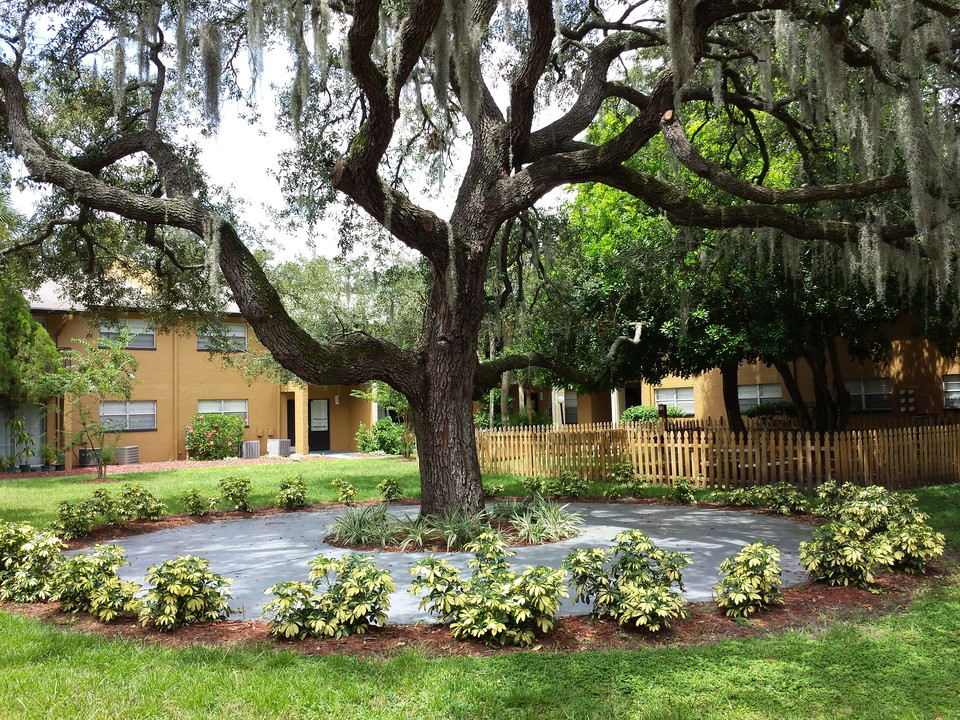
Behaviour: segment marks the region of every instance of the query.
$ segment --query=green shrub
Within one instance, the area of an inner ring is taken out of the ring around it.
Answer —
[[[611,464],[607,469],[606,477],[606,481],[614,484],[621,483],[626,484],[631,483],[636,479],[637,475],[636,468],[629,462]]]
[[[356,434],[356,439],[358,450],[365,453],[381,452],[392,455],[400,455],[404,453],[403,438],[404,426],[388,416],[375,422],[369,429],[361,423]]]
[[[386,613],[390,605],[389,597],[395,588],[390,572],[376,567],[372,557],[356,553],[350,553],[340,557],[321,556],[310,561],[310,583],[286,582],[268,588],[266,592],[278,596],[265,604],[261,617],[271,617],[272,634],[288,638],[299,637],[345,637],[354,633],[363,633],[372,625],[386,625]]]
[[[288,509],[294,509],[301,508],[306,506],[307,489],[305,481],[302,475],[298,475],[293,477],[281,480],[279,493],[276,498],[276,504]]]
[[[50,530],[37,530],[28,523],[0,523],[0,599],[23,603],[35,602],[49,599],[52,593],[52,577],[64,543]]]
[[[126,520],[134,520],[139,519],[153,521],[159,520],[167,509],[166,505],[158,500],[151,492],[145,489],[143,485],[139,484],[126,483],[121,487],[116,505],[118,506],[120,515]]]
[[[854,523],[836,521],[820,527],[810,541],[800,543],[800,564],[814,579],[833,585],[853,585],[865,587],[873,582],[873,572],[877,565],[890,565],[893,560],[891,549],[887,543],[871,537],[869,531]]]
[[[375,545],[386,546],[399,541],[399,528],[396,519],[388,515],[386,505],[376,505],[349,509],[334,518],[329,528],[331,532],[330,539],[335,543],[352,547]]]
[[[225,502],[235,510],[242,512],[249,512],[251,508],[249,504],[249,497],[251,490],[251,484],[250,479],[232,476],[221,479],[218,484],[218,490],[220,494],[220,501]]]
[[[686,504],[692,504],[696,502],[696,496],[693,487],[687,478],[681,477],[673,478],[671,485],[667,486],[663,495],[664,500]]]
[[[146,625],[152,622],[159,631],[170,631],[185,625],[222,620],[230,614],[229,600],[230,594],[229,586],[232,581],[210,571],[208,560],[187,554],[148,568],[146,581],[154,586],[146,592],[139,615],[141,624]]]
[[[782,481],[772,485],[759,485],[746,488],[738,488],[728,492],[716,493],[712,496],[719,500],[735,506],[746,506],[759,507],[773,510],[785,516],[789,516],[794,513],[802,513],[810,510],[810,504],[809,499],[789,483]]]
[[[945,538],[943,534],[936,532],[922,519],[910,517],[893,522],[882,536],[889,545],[893,568],[910,573],[925,573],[928,561],[943,554],[945,547]]]
[[[581,497],[588,491],[590,484],[588,480],[580,477],[573,471],[562,471],[558,476],[549,478],[527,477],[521,479],[521,484],[527,492],[533,495],[543,495],[567,497]]]
[[[98,515],[91,501],[87,500],[79,503],[60,502],[57,508],[57,519],[51,523],[50,527],[52,531],[67,540],[89,536]]]
[[[503,483],[487,482],[486,481],[482,483],[482,492],[485,497],[492,497],[500,495],[505,492],[505,486]]]
[[[337,492],[338,501],[348,506],[352,506],[357,492],[356,488],[351,484],[341,478],[335,478],[330,483]]]
[[[377,485],[377,489],[386,501],[390,502],[404,498],[404,492],[397,477],[391,476],[385,478]]]
[[[516,554],[506,551],[502,539],[493,533],[483,533],[468,547],[475,555],[469,566],[476,568],[469,580],[463,581],[457,569],[432,555],[416,564],[409,570],[414,577],[410,590],[411,594],[427,593],[419,605],[449,624],[454,638],[470,638],[513,645],[532,645],[538,632],[547,632],[554,627],[561,597],[567,595],[564,588],[565,570],[554,570],[543,566],[529,567],[522,573],[511,570],[505,558]]]
[[[624,423],[634,422],[639,423],[653,423],[659,421],[660,419],[658,406],[633,406],[623,411],[620,420]],[[680,408],[673,406],[667,406],[667,414],[668,418],[679,418],[686,417],[686,412]]]
[[[95,516],[101,516],[106,524],[114,526],[121,526],[127,519],[120,504],[115,500],[109,490],[105,488],[98,488],[93,493],[91,498],[87,501]]]
[[[193,417],[191,424],[185,427],[185,445],[191,460],[219,460],[239,456],[243,439],[244,421],[240,416],[219,414],[198,414]]]
[[[531,476],[521,478],[520,481],[521,485],[527,493],[533,495],[542,494],[546,494],[547,479]]]
[[[109,622],[122,614],[139,612],[142,603],[136,594],[140,588],[140,584],[122,581],[118,574],[119,567],[127,564],[122,547],[115,545],[96,545],[91,553],[82,553],[64,559],[58,564],[52,579],[53,591],[52,600],[59,601],[62,610],[71,612],[86,611],[102,622]]]
[[[796,417],[796,405],[788,401],[773,401],[760,403],[743,411],[743,415],[750,418],[793,417]]]
[[[189,515],[198,516],[203,516],[207,514],[211,508],[217,504],[218,498],[207,498],[203,496],[197,488],[190,488],[179,496],[177,499]]]
[[[563,564],[571,573],[577,600],[593,604],[592,613],[598,617],[611,617],[622,625],[630,623],[654,632],[667,626],[672,618],[687,617],[686,601],[680,593],[672,590],[673,583],[683,592],[681,571],[690,561],[689,557],[678,552],[670,553],[659,548],[640,530],[632,530],[617,534],[612,549],[595,548],[578,550],[568,555]]]
[[[567,511],[565,506],[558,505],[539,497],[528,503],[516,503],[517,509],[510,518],[518,540],[535,544],[558,541],[574,537],[580,534],[579,526],[583,524],[583,516],[578,513]]]
[[[780,552],[774,545],[758,541],[747,545],[737,555],[723,559],[719,570],[726,576],[714,587],[719,605],[729,617],[747,617],[758,610],[784,601],[780,589],[781,583]]]

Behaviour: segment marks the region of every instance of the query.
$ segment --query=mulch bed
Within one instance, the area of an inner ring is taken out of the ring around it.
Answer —
[[[554,630],[538,639],[532,651],[567,652],[625,650],[659,647],[693,646],[735,639],[757,638],[792,628],[817,633],[840,621],[865,619],[904,610],[918,593],[927,586],[943,581],[953,573],[959,557],[955,554],[934,565],[926,576],[886,573],[877,576],[875,592],[853,587],[832,587],[809,583],[785,589],[785,604],[758,613],[748,620],[735,620],[722,615],[714,603],[690,604],[691,617],[675,622],[670,628],[657,633],[629,630],[611,621],[584,616],[563,617]],[[103,625],[84,613],[75,615],[60,611],[57,603],[19,605],[2,602],[0,608],[61,627],[112,638],[121,638],[170,647],[255,645],[289,650],[307,655],[352,655],[368,658],[389,657],[413,648],[431,657],[490,656],[531,649],[491,646],[474,641],[452,639],[446,627],[439,625],[392,625],[372,629],[366,634],[337,639],[280,640],[270,635],[268,623],[257,621],[228,621],[191,626],[165,633],[133,624],[134,617]]]

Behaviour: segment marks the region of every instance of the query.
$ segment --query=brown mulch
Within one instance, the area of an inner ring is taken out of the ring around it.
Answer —
[[[622,628],[613,622],[585,616],[562,617],[554,630],[538,639],[532,650],[550,652],[600,651],[701,645],[732,639],[756,638],[792,628],[817,633],[840,621],[864,619],[902,611],[926,586],[945,581],[954,571],[958,558],[956,554],[935,565],[924,577],[891,572],[877,576],[875,592],[853,587],[832,587],[809,583],[784,590],[785,603],[761,612],[746,621],[724,617],[713,602],[689,605],[691,616],[656,634]],[[367,634],[338,639],[279,640],[270,635],[268,623],[257,621],[228,621],[190,626],[164,633],[135,624],[133,617],[103,625],[84,613],[75,615],[60,611],[56,602],[22,605],[0,602],[1,609],[64,627],[105,637],[130,639],[169,647],[253,645],[286,649],[307,655],[352,655],[368,658],[388,657],[413,648],[433,657],[486,656],[515,652],[524,648],[489,646],[479,642],[454,640],[446,627],[439,625],[392,625],[371,629]]]

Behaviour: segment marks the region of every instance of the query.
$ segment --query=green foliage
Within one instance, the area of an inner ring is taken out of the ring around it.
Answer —
[[[332,542],[351,547],[375,545],[386,546],[398,540],[399,529],[396,519],[387,514],[387,509],[385,505],[348,508],[349,509],[334,518],[330,526]]]
[[[696,502],[696,497],[694,489],[689,480],[683,477],[677,477],[672,480],[671,485],[667,487],[663,495],[664,500],[686,504],[692,504]]]
[[[715,587],[718,604],[728,617],[747,617],[758,610],[783,602],[783,596],[779,589],[781,584],[780,552],[774,545],[760,541],[746,545],[737,555],[723,559],[719,571],[725,575]]]
[[[352,506],[357,492],[355,487],[350,483],[340,478],[335,478],[330,483],[335,489],[337,493],[337,500],[342,503],[348,506]]]
[[[810,503],[809,499],[788,482],[782,481],[772,485],[760,485],[714,493],[713,499],[737,506],[761,507],[773,510],[784,516],[790,516],[791,514],[809,512],[810,508]]]
[[[36,388],[37,395],[47,397],[64,397],[66,412],[77,429],[68,440],[72,447],[96,449],[98,477],[104,477],[110,456],[108,448],[112,448],[122,429],[109,422],[101,422],[98,407],[107,400],[130,400],[136,381],[137,361],[126,349],[130,336],[128,329],[122,329],[116,339],[102,338],[96,343],[75,339],[81,349],[65,351],[62,355],[62,361],[55,369],[38,376]]]
[[[189,515],[198,516],[205,516],[209,511],[217,502],[218,498],[205,498],[197,488],[190,488],[177,497],[178,500]]]
[[[58,534],[63,538],[68,540],[78,538],[84,538],[88,536],[96,522],[98,513],[92,500],[88,500],[77,503],[61,502],[57,508],[57,518],[50,525],[52,531]]]
[[[629,462],[613,463],[607,468],[606,481],[613,484],[625,484],[634,482],[638,474],[633,464]]]
[[[141,484],[125,483],[120,489],[117,503],[125,520],[134,520],[139,519],[153,521],[159,520],[167,509],[166,505],[158,500],[154,494],[149,491]]]
[[[745,417],[754,418],[791,417],[796,417],[797,413],[795,404],[788,401],[772,401],[770,402],[763,402],[749,408],[742,413]]]
[[[832,585],[854,585],[865,588],[873,582],[873,572],[878,565],[888,565],[892,563],[892,548],[880,538],[871,538],[868,530],[854,523],[837,521],[819,527],[812,540],[800,543],[800,564],[814,579]]]
[[[482,490],[484,497],[491,497],[499,495],[505,491],[505,487],[504,483],[483,481],[482,486]]]
[[[686,601],[680,593],[672,590],[673,583],[683,592],[681,569],[691,562],[688,556],[678,552],[672,553],[660,549],[640,530],[620,532],[614,539],[615,544],[609,551],[602,548],[581,549],[569,554],[562,565],[571,572],[577,600],[593,604],[592,613],[598,617],[611,617],[622,625],[629,624],[655,632],[667,626],[671,619],[687,616]]]
[[[49,599],[53,591],[52,582],[53,573],[64,543],[50,530],[38,530],[26,523],[0,523],[0,599],[23,603],[35,602]]]
[[[381,452],[386,454],[397,455],[404,454],[404,424],[395,422],[391,417],[387,416],[375,422],[372,427],[368,428],[361,422],[356,437],[358,451],[366,453]]]
[[[246,478],[230,476],[220,480],[218,484],[218,490],[220,494],[220,501],[225,502],[235,510],[242,512],[249,512],[251,508],[249,504],[249,497],[251,490],[251,485],[250,480]]]
[[[589,489],[589,481],[579,476],[574,471],[564,470],[556,477],[547,478],[531,477],[525,477],[521,479],[521,484],[527,492],[536,495],[541,495],[567,497],[582,497]]]
[[[78,554],[61,560],[54,573],[52,583],[54,590],[51,599],[59,602],[62,610],[71,612],[86,611],[102,622],[110,622],[118,616],[127,613],[138,613],[142,604],[136,594],[140,589],[140,584],[123,581],[118,574],[119,567],[127,565],[121,545],[94,545],[93,552]]]
[[[362,634],[372,625],[385,625],[390,602],[389,597],[395,588],[390,572],[376,567],[373,558],[357,553],[349,553],[341,557],[320,556],[310,562],[310,583],[296,582],[285,582],[267,589],[266,593],[278,596],[265,604],[261,617],[271,617],[272,634],[287,638],[300,637],[344,637],[356,633]]]
[[[405,496],[398,477],[392,476],[388,476],[377,485],[377,489],[386,501],[390,502],[401,499]]]
[[[660,418],[658,406],[633,406],[624,410],[619,421],[625,423],[633,422],[646,424],[658,422]],[[680,408],[673,406],[667,406],[667,418],[679,418],[686,417],[686,412]]]
[[[414,595],[427,592],[419,605],[449,624],[454,638],[470,638],[510,645],[532,645],[538,632],[547,632],[554,627],[561,597],[566,595],[564,584],[566,573],[563,569],[554,570],[543,566],[529,567],[522,573],[511,570],[505,559],[516,554],[506,550],[501,538],[493,533],[483,533],[468,548],[475,554],[469,565],[475,569],[471,577],[463,582],[459,572],[445,561],[432,556],[415,564],[410,570],[414,578],[409,592]]]
[[[5,279],[0,282],[0,413],[13,415],[21,404],[38,401],[43,397],[38,386],[40,376],[56,369],[60,363],[59,353],[53,340],[42,324],[33,319],[29,306],[22,293]]]
[[[232,581],[210,571],[208,560],[196,556],[186,555],[166,561],[159,565],[148,568],[146,579],[153,587],[146,592],[139,615],[140,623],[144,625],[152,623],[159,631],[171,631],[185,625],[224,619],[230,614],[229,600],[230,594],[229,586]]]
[[[574,537],[580,534],[579,526],[583,524],[583,515],[566,510],[567,506],[563,506],[549,502],[538,496],[531,501],[515,503],[506,502],[495,505],[490,514],[510,521],[519,541],[535,544],[554,542]]]
[[[297,509],[307,506],[307,488],[306,483],[302,475],[299,475],[281,480],[279,493],[276,498],[276,504],[288,509]]]
[[[185,446],[192,460],[218,460],[239,457],[243,439],[244,421],[240,416],[221,414],[196,414],[189,425],[185,427]]]

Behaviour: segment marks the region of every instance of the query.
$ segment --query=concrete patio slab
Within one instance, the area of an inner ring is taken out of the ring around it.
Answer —
[[[794,585],[807,579],[798,562],[798,544],[811,537],[815,528],[784,518],[741,512],[689,507],[617,504],[571,503],[568,509],[581,513],[586,521],[580,537],[548,545],[514,548],[517,554],[510,562],[517,569],[539,564],[556,567],[573,549],[612,545],[613,537],[623,530],[640,529],[663,549],[687,553],[693,560],[683,574],[686,598],[693,603],[712,599],[711,586],[718,582],[720,561],[758,539],[773,543],[781,550],[784,586]],[[264,589],[282,581],[307,579],[309,560],[323,553],[342,554],[348,551],[323,542],[335,515],[343,510],[288,513],[174,528],[112,541],[123,546],[130,564],[121,569],[122,578],[142,583],[147,568],[179,555],[190,554],[207,558],[213,571],[234,580],[232,606],[237,610],[234,619],[256,619],[268,598]],[[420,599],[409,596],[410,567],[430,553],[372,552],[378,566],[389,568],[398,587],[391,600],[389,620],[394,623],[431,622],[431,616],[417,608]],[[442,553],[465,574],[470,552]],[[586,614],[590,607],[567,600],[560,611],[561,615]],[[420,509],[416,506],[395,506],[391,513],[416,517]]]

